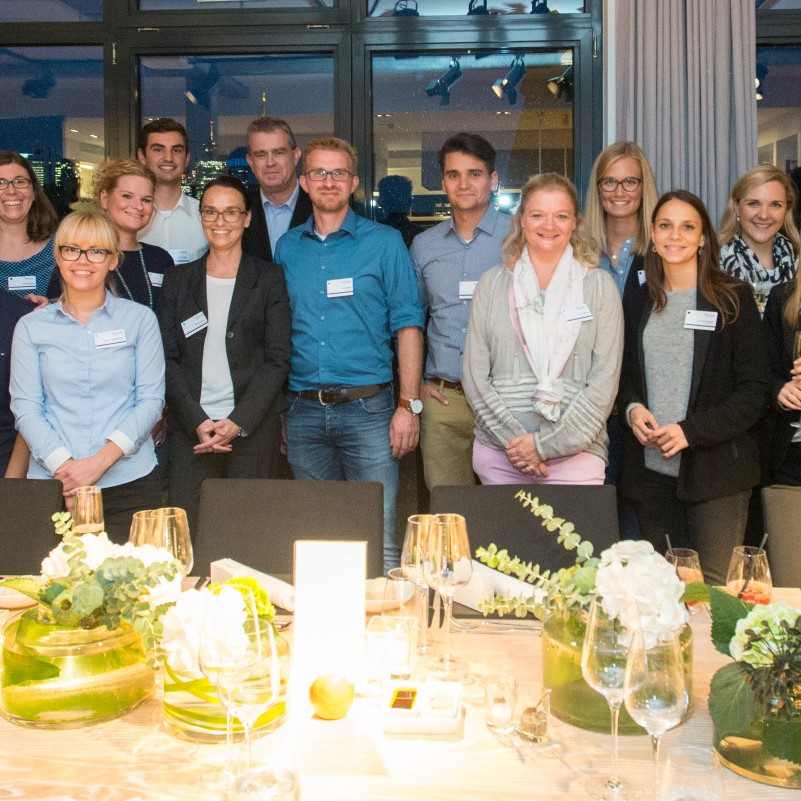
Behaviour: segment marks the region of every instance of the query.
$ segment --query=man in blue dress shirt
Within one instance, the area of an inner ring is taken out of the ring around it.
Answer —
[[[324,138],[311,141],[303,151],[301,186],[309,195],[314,213],[306,223],[288,231],[276,245],[275,258],[284,268],[292,315],[292,347],[289,381],[289,405],[285,414],[288,461],[297,479],[380,481],[384,488],[384,569],[398,565],[399,551],[395,536],[395,504],[398,482],[398,460],[417,446],[419,431],[419,394],[423,346],[423,314],[419,306],[413,268],[399,232],[356,215],[348,204],[359,183],[355,149],[342,139]],[[401,397],[396,408],[392,388],[392,338],[396,338]]]
[[[411,250],[421,303],[428,313],[427,338],[428,349],[421,395],[424,405],[421,417],[421,445],[426,483],[429,489],[439,485],[467,485],[475,483],[472,465],[473,413],[464,394],[461,382],[462,356],[473,291],[479,278],[487,269],[501,263],[501,244],[509,228],[510,218],[491,207],[491,195],[499,186],[495,164],[496,152],[487,140],[475,134],[461,133],[448,139],[439,151],[442,185],[452,208],[452,217],[414,238]]]

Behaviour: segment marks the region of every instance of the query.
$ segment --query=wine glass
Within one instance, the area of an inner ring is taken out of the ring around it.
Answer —
[[[726,790],[720,762],[715,753],[710,750],[691,746],[680,746],[671,750],[665,762],[660,788],[660,801],[726,801]]]
[[[801,330],[796,330],[794,338],[794,360],[798,359],[801,355]],[[796,422],[790,423],[791,427],[796,429],[791,440],[792,443],[796,443],[801,442],[801,415],[799,415],[799,420]]]
[[[153,524],[153,510],[141,510],[133,513],[129,536],[129,542],[135,545],[147,543],[152,541],[152,535],[150,534]]]
[[[467,584],[472,574],[471,553],[465,518],[457,514],[437,514],[430,528],[425,550],[424,573],[426,583],[440,594],[445,611],[445,625],[444,654],[429,661],[428,666],[433,670],[454,676],[458,676],[464,673],[466,666],[463,660],[455,658],[450,652],[450,632],[453,598],[458,588]]]
[[[666,560],[676,568],[677,575],[685,585],[695,582],[703,582],[704,578],[700,563],[698,551],[688,548],[669,548],[665,555]],[[698,602],[691,602],[686,604],[690,614],[697,614],[703,605]]]
[[[631,643],[631,632],[617,618],[611,617],[604,611],[600,599],[596,599],[591,603],[582,651],[581,667],[583,677],[591,687],[605,697],[610,708],[613,745],[612,776],[606,779],[593,779],[587,782],[587,792],[598,801],[621,801],[627,798],[631,787],[629,781],[620,777],[618,767],[618,730],[619,712],[625,696],[625,671]],[[636,609],[631,602],[627,607],[623,619],[636,620]]]
[[[141,536],[148,536],[144,541],[134,543],[139,545],[147,542],[170,552],[182,563],[184,576],[188,575],[193,565],[193,554],[186,512],[180,507],[165,507],[152,511],[152,526]]]
[[[401,567],[406,577],[417,587],[420,610],[420,618],[417,651],[419,655],[425,655],[429,649],[427,640],[428,624],[429,588],[426,582],[424,571],[424,566],[427,541],[434,515],[424,514],[422,515],[413,515],[408,518],[401,556]]]
[[[72,515],[73,519],[72,531],[76,534],[98,534],[105,530],[105,524],[101,488],[97,486],[86,486],[75,489]]]
[[[685,677],[683,658],[678,634],[671,632],[660,633],[655,642],[647,642],[642,632],[634,632],[625,675],[625,706],[631,718],[648,732],[652,740],[653,761],[654,800],[658,801],[659,791],[659,757],[661,738],[664,732],[678,725],[687,709],[689,701]]]
[[[755,604],[769,604],[773,585],[766,552],[764,549],[752,546],[736,546],[733,551],[727,574],[726,585],[727,592],[748,603]]]

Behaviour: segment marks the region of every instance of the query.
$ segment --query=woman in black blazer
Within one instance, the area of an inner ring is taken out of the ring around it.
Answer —
[[[621,492],[634,503],[643,534],[658,549],[665,548],[668,535],[673,545],[697,548],[706,580],[724,584],[732,548],[742,543],[751,488],[760,480],[755,427],[766,405],[768,392],[766,354],[759,316],[750,288],[718,270],[718,245],[704,203],[687,191],[669,192],[659,200],[652,215],[651,248],[645,259],[646,284],[624,297],[625,345],[618,405],[627,428]]]
[[[210,246],[208,253],[197,261],[177,267],[166,274],[157,311],[165,347],[169,433],[169,478],[170,504],[186,508],[191,527],[195,524],[201,483],[206,478],[267,478],[280,441],[280,415],[284,406],[282,389],[289,369],[290,345],[290,310],[282,269],[242,253],[242,234],[251,221],[245,188],[238,179],[224,175],[208,183],[200,199],[202,226]]]

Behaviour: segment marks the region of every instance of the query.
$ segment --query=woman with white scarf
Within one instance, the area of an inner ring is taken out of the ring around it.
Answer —
[[[479,281],[473,298],[463,361],[463,386],[476,416],[473,467],[483,484],[559,483],[564,484],[603,484],[607,455],[606,422],[617,392],[623,342],[621,297],[610,274],[596,268],[598,260],[596,243],[581,230],[577,193],[571,182],[555,172],[532,177],[522,189],[521,201],[502,249],[504,263],[486,272]]]

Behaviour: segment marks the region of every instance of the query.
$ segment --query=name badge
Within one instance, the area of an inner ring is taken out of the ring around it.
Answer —
[[[567,322],[571,322],[592,320],[593,316],[589,308],[586,304],[583,303],[568,307],[563,307],[562,314]]]
[[[713,331],[715,330],[718,316],[718,312],[714,311],[688,310],[686,313],[684,327],[686,329]]]
[[[353,278],[343,278],[341,279],[334,279],[326,281],[327,291],[327,297],[330,298],[351,296],[354,294],[353,289]]]
[[[459,299],[467,300],[472,298],[476,289],[477,281],[459,281]]]
[[[640,286],[644,285],[646,282],[646,275],[645,270],[638,270],[637,273],[638,281]]]
[[[168,252],[176,265],[187,263],[189,260],[189,253],[187,249],[168,249]]]
[[[36,277],[31,275],[29,276],[16,276],[8,278],[8,290],[11,291],[27,290],[34,291],[36,290]]]
[[[152,272],[148,272],[150,282],[153,287],[161,287],[164,279],[164,275],[159,273]]]
[[[204,313],[201,311],[181,323],[182,328],[185,336],[187,338],[200,331],[208,327],[208,321]]]
[[[94,345],[96,349],[103,349],[126,343],[126,336],[123,328],[118,330],[109,331],[94,334]]]

